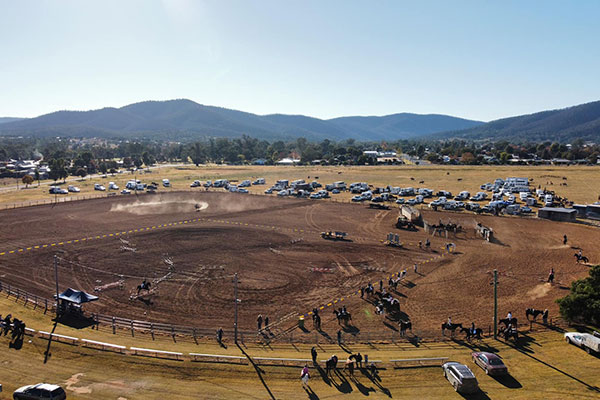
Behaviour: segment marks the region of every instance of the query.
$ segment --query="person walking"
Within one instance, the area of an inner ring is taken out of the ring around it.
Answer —
[[[257,318],[257,323],[258,331],[260,332],[262,327],[263,319],[262,315],[260,313]]]
[[[223,333],[223,329],[220,327],[217,331],[217,340],[219,344],[222,344]]]
[[[360,297],[363,298],[364,298],[364,291],[365,293],[364,287],[361,287],[360,290]]]
[[[346,363],[346,367],[348,370],[351,377],[354,375],[354,360],[350,358],[347,358]]]
[[[265,316],[264,321],[264,326],[265,330],[268,330],[269,321],[269,317],[267,316]]]
[[[337,342],[340,347],[342,345],[341,341],[342,343],[342,334],[341,330],[338,330],[337,333]]]
[[[549,274],[547,282],[553,284],[554,279],[555,275],[554,270],[552,267],[551,270]]]
[[[304,364],[306,365],[302,368],[301,377],[302,385],[304,386],[308,386],[308,384],[310,376],[309,372],[308,365]]]
[[[380,280],[379,283],[379,291],[382,292],[383,290],[383,280]]]
[[[414,272],[417,273],[418,273],[418,265],[416,262],[414,265]]]
[[[311,356],[313,364],[314,365],[316,366],[317,364],[317,358],[318,354],[316,349],[317,348],[313,346],[311,349]]]
[[[567,237],[566,233],[563,237],[563,245],[566,245],[568,240]]]

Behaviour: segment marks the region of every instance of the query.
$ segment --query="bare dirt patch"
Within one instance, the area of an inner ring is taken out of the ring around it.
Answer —
[[[50,298],[54,290],[53,254],[60,255],[59,278],[61,290],[70,287],[93,292],[94,288],[124,280],[124,288],[112,287],[99,293],[100,301],[86,306],[88,310],[112,315],[209,328],[230,327],[233,321],[233,274],[239,275],[240,325],[242,329],[255,329],[257,314],[267,315],[273,323],[291,313],[303,313],[340,298],[353,314],[353,323],[359,330],[392,332],[395,322],[374,313],[374,306],[358,296],[347,297],[369,282],[387,284],[388,275],[407,269],[407,278],[392,295],[400,299],[401,309],[413,322],[413,328],[421,334],[439,334],[439,326],[451,314],[453,321],[487,327],[492,321],[492,270],[499,270],[499,305],[501,314],[510,310],[522,320],[527,307],[550,310],[551,316],[557,315],[556,297],[564,296],[571,280],[587,275],[588,267],[574,263],[572,248],[561,246],[563,233],[568,235],[570,244],[581,247],[592,263],[600,261],[600,251],[595,244],[600,238],[598,228],[539,220],[424,211],[425,219],[433,223],[453,221],[465,227],[465,231],[449,238],[432,237],[421,230],[412,232],[394,229],[397,210],[383,211],[360,205],[226,193],[197,192],[156,195],[151,200],[159,205],[140,205],[135,198],[113,198],[0,212],[4,228],[0,233],[2,251],[89,237],[93,240],[8,254],[0,258],[2,281]],[[144,278],[152,281],[161,280],[156,293],[143,300],[128,300]],[[492,227],[498,242],[489,243],[475,237],[473,226],[476,221]],[[318,233],[324,230],[348,231],[349,242],[323,240]],[[332,336],[339,328],[330,308],[323,310],[323,326]],[[398,233],[405,248],[399,249],[383,246],[382,241],[390,231]],[[100,235],[153,226],[158,228],[97,239]],[[557,285],[542,285],[551,267],[555,268]],[[442,256],[446,242],[456,243],[456,253]],[[136,251],[125,251],[119,237],[127,240]],[[418,242],[432,241],[431,249],[418,248]],[[120,207],[124,210],[147,209],[159,212],[114,211]],[[194,205],[203,203],[209,206],[196,213]],[[200,220],[184,224],[169,224],[193,219]],[[417,275],[412,271],[415,263],[419,264]]]

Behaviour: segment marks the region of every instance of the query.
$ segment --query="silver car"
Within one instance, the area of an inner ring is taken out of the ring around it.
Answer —
[[[467,394],[476,393],[479,389],[478,382],[473,373],[466,365],[456,362],[446,362],[442,367],[445,377],[452,385],[457,392]]]

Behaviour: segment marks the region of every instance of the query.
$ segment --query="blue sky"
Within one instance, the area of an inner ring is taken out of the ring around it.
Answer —
[[[118,107],[138,101],[188,98],[197,102],[263,114],[275,113],[302,114],[325,118],[347,115],[381,115],[399,112],[438,113],[487,120],[600,100],[600,1],[350,1],[106,0],[99,1],[83,0],[0,0],[0,116],[30,117],[62,109],[84,110],[112,106]]]

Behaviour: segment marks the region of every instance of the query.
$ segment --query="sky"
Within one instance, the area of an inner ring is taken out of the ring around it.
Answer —
[[[121,106],[140,101],[185,98],[201,103],[261,114],[301,114],[324,118],[352,115],[382,115],[402,112],[446,114],[484,121],[600,100],[600,1],[449,1],[255,0],[98,0],[0,0],[0,116],[31,117],[59,110],[83,110]]]

